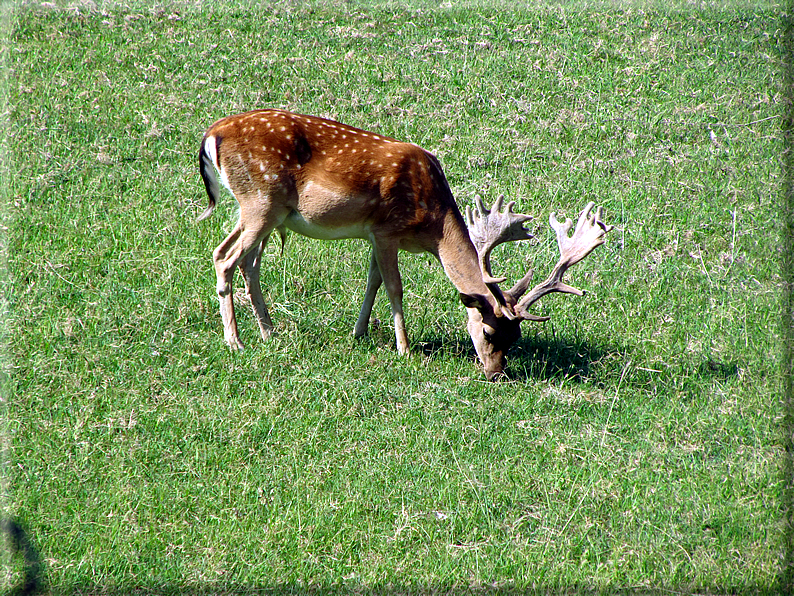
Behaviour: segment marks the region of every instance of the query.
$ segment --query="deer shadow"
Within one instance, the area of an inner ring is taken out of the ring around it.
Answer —
[[[596,345],[585,341],[572,339],[567,337],[552,337],[533,336],[520,338],[510,349],[505,374],[507,379],[517,381],[532,379],[536,380],[567,379],[581,382],[592,377],[591,371],[592,365],[606,355],[621,351],[619,347]],[[470,341],[460,340],[428,339],[416,343],[423,354],[430,359],[449,354],[459,358],[467,358],[477,362],[477,355]]]
[[[623,352],[619,347],[601,345],[579,339],[560,336],[548,337],[540,335],[520,338],[508,353],[507,375],[514,380],[525,380],[532,379],[539,380],[564,379],[581,382],[594,378],[593,365],[607,355]]]
[[[7,592],[8,596],[31,596],[41,593],[45,590],[44,570],[41,558],[28,533],[20,523],[13,519],[3,519],[0,523],[0,530],[4,534],[11,556],[21,560],[22,572],[19,582]]]
[[[633,360],[631,347],[611,343],[607,344],[580,339],[574,336],[553,334],[524,335],[508,351],[505,379],[515,381],[536,380],[540,381],[563,380],[578,382],[608,382],[607,378],[617,375],[622,378],[626,372],[625,367]],[[690,376],[700,382],[717,381],[728,381],[739,376],[740,366],[738,362],[717,360],[711,356],[705,355],[692,361],[682,361],[665,371],[651,371],[639,366],[631,367],[625,380],[643,387],[652,376],[657,380],[676,374]],[[459,340],[429,339],[417,343],[424,355],[430,359],[448,355],[479,362],[471,341]]]

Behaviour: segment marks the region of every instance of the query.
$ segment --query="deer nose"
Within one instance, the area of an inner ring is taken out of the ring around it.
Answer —
[[[487,381],[497,381],[500,377],[504,376],[504,371],[507,361],[503,353],[498,355],[494,354],[488,361],[484,363],[484,371]]]
[[[495,381],[499,379],[503,374],[503,367],[499,367],[491,370],[486,369],[484,372],[487,380],[490,381]]]

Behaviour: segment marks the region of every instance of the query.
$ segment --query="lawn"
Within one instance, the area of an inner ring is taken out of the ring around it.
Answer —
[[[3,5],[2,243],[4,451],[4,515],[17,521],[35,550],[37,579],[53,593],[360,593],[536,592],[775,593],[787,583],[791,537],[784,523],[788,478],[783,400],[780,256],[787,215],[780,208],[785,90],[783,63],[787,17],[780,4],[644,3],[271,2],[263,5],[86,1]],[[551,321],[524,324],[523,336],[510,353],[506,380],[486,383],[466,331],[464,306],[440,266],[429,255],[401,255],[411,357],[397,355],[388,302],[380,292],[369,337],[356,341],[352,333],[366,282],[369,250],[362,241],[321,242],[291,234],[284,250],[274,240],[263,256],[262,283],[278,335],[262,344],[237,276],[238,317],[245,353],[233,353],[224,345],[211,254],[237,218],[236,202],[225,192],[212,218],[196,223],[207,200],[198,172],[197,151],[205,128],[220,117],[264,106],[318,115],[419,144],[439,157],[459,206],[505,194],[537,222],[536,240],[497,248],[493,271],[515,281],[530,267],[544,278],[558,257],[548,213],[575,215],[592,199],[615,227],[603,245],[567,275],[587,296],[551,295],[532,309]],[[11,589],[24,576],[24,556],[7,557],[2,586]]]

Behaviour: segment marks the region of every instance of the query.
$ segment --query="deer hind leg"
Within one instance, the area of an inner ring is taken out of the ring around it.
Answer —
[[[401,355],[407,355],[409,351],[409,345],[402,306],[403,290],[398,264],[398,246],[388,243],[381,244],[373,241],[374,253],[383,283],[389,298],[394,321],[397,349]]]
[[[226,238],[213,252],[213,260],[217,278],[216,290],[219,298],[221,315],[224,329],[224,337],[227,344],[234,350],[243,350],[243,345],[239,338],[232,297],[232,279],[234,268],[229,275],[229,268],[225,265],[228,260],[228,253],[239,240],[242,230],[239,222]]]
[[[247,294],[250,300],[253,312],[259,327],[261,336],[263,340],[267,340],[273,332],[273,327],[271,319],[261,291],[260,280],[260,274],[261,258],[269,236],[265,236],[258,247],[251,250],[245,255],[240,263],[240,268],[245,282]]]
[[[359,316],[354,329],[354,337],[359,338],[364,336],[368,333],[369,321],[377,292],[383,281],[375,253],[374,248],[371,256],[367,280],[367,284],[364,298]]]
[[[240,219],[234,229],[213,253],[217,282],[216,288],[219,299],[221,316],[223,321],[225,342],[234,350],[243,350],[243,345],[239,337],[233,303],[233,290],[232,283],[235,270],[238,265],[243,269],[246,284],[252,297],[252,303],[261,331],[263,324],[270,321],[259,286],[259,264],[260,258],[258,254],[244,263],[244,258],[252,251],[259,252],[265,239],[283,220],[289,210],[285,207],[278,209],[269,201],[264,203],[264,207],[255,210],[245,209],[246,202],[240,201],[241,207]],[[259,206],[263,206],[262,202],[255,202]]]

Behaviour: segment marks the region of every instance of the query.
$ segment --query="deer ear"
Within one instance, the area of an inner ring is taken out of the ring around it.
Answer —
[[[461,292],[459,296],[465,307],[470,308],[475,308],[481,310],[487,302],[482,296],[473,295],[469,295]]]
[[[464,305],[468,308],[473,308],[478,310],[482,313],[483,311],[487,312],[491,312],[498,317],[504,317],[510,320],[516,319],[516,315],[509,306],[497,302],[495,306],[485,297],[481,295],[469,295],[461,292],[459,295]]]

